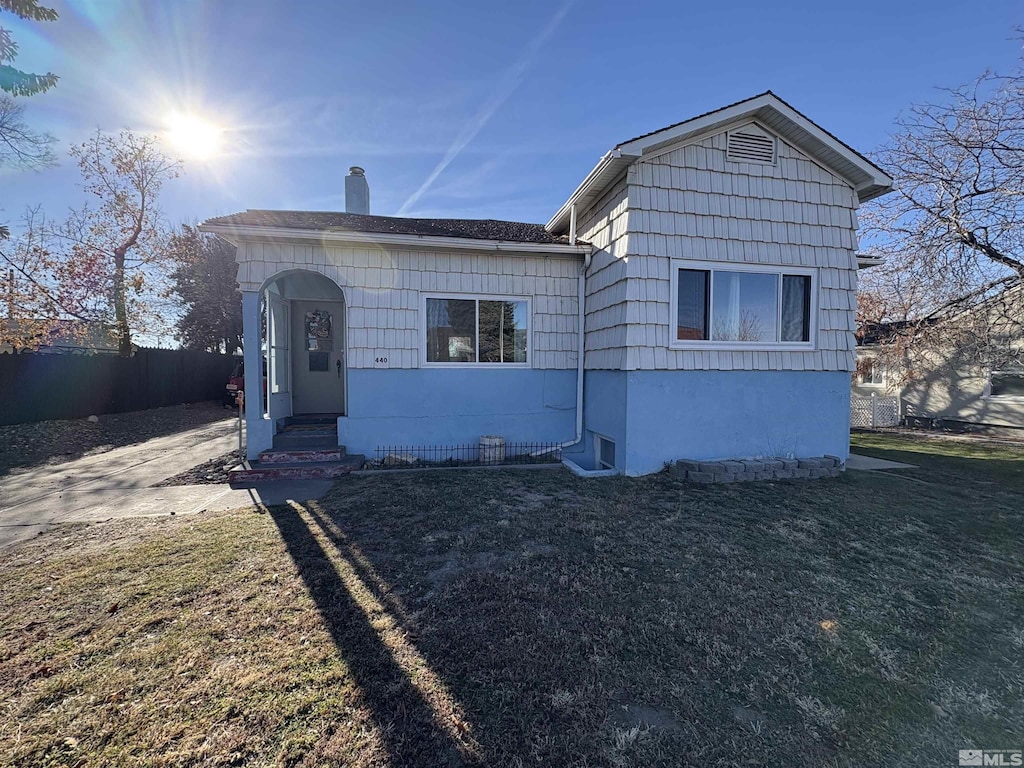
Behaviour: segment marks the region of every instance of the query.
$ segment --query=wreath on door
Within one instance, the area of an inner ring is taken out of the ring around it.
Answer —
[[[307,337],[326,338],[331,335],[331,329],[332,321],[330,313],[322,310],[316,310],[305,313],[306,332]]]

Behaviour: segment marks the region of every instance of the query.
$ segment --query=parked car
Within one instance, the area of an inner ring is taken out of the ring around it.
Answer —
[[[231,373],[225,386],[224,401],[225,407],[237,408],[237,396],[239,392],[244,392],[245,387],[244,370],[244,359],[239,359]],[[262,365],[263,369],[263,385],[264,395],[266,394],[267,382],[267,369],[265,358]]]

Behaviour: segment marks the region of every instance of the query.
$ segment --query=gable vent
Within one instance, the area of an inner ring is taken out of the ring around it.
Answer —
[[[746,126],[740,129],[728,133],[727,142],[727,159],[734,162],[750,162],[768,164],[775,164],[776,158],[776,141],[774,137],[752,126]]]

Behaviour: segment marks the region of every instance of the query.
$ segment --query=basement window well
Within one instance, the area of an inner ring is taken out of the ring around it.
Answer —
[[[595,453],[597,469],[608,470],[613,470],[616,468],[615,459],[615,445],[614,441],[599,435],[595,435]]]

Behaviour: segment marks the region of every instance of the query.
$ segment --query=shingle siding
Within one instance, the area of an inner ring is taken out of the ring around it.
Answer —
[[[636,163],[628,168],[625,191],[628,227],[628,260],[618,264],[616,290],[624,290],[627,303],[615,339],[624,338],[624,369],[808,370],[853,371],[856,297],[856,195],[852,187],[780,139],[777,166],[726,161],[726,132],[702,140]],[[812,351],[700,351],[668,349],[670,322],[670,258],[727,262],[788,265],[818,268],[818,347]],[[588,337],[588,368],[593,365]]]
[[[421,295],[432,293],[464,293],[472,295],[505,295],[530,297],[532,313],[532,367],[542,369],[574,369],[577,364],[577,302],[579,259],[537,255],[478,254],[461,252],[387,250],[380,248],[328,247],[245,241],[239,251],[238,280],[242,291],[257,291],[269,277],[294,269],[307,269],[324,275],[342,287],[346,296],[347,362],[349,368],[376,368],[376,358],[388,358],[387,368],[416,368],[420,366]]]
[[[577,226],[579,238],[592,244],[594,250],[586,281],[585,358],[587,369],[622,369],[626,367],[627,350],[626,343],[628,301],[625,257],[628,252],[628,206],[626,177],[622,176],[589,210],[580,213]]]

